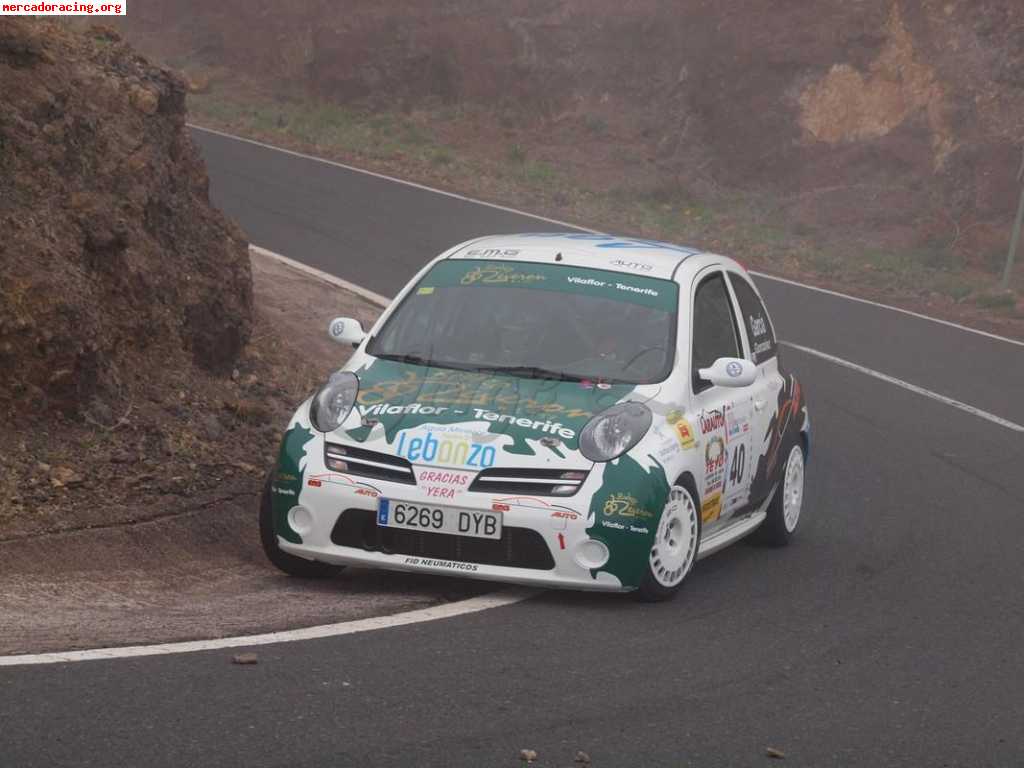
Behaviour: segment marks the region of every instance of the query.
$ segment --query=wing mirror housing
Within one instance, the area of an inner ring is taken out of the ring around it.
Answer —
[[[709,381],[712,385],[735,388],[749,386],[755,382],[758,372],[757,366],[745,359],[725,357],[717,359],[710,367],[699,369],[698,374],[702,380]]]
[[[366,334],[359,321],[353,318],[338,317],[332,320],[328,326],[328,335],[332,340],[341,344],[351,344],[352,347],[358,347],[364,339]]]

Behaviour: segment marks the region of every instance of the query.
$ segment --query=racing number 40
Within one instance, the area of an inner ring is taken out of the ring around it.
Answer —
[[[729,475],[729,481],[730,485],[735,485],[739,484],[743,481],[745,470],[745,444],[740,444],[737,449],[733,452],[733,458],[730,466]]]

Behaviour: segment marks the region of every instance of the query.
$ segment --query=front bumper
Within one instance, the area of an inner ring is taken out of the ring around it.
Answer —
[[[364,482],[353,476],[328,472],[318,475],[307,475],[295,506],[303,508],[298,543],[278,536],[280,549],[298,557],[339,565],[352,565],[410,572],[450,575],[525,585],[599,591],[627,591],[616,576],[587,567],[595,545],[586,530],[588,512],[580,503],[592,495],[585,487],[571,498],[503,497],[499,499],[488,494],[467,492],[444,505],[491,511],[496,503],[502,515],[503,532],[521,540],[528,538],[535,556],[541,541],[551,556],[542,565],[534,555],[532,568],[474,562],[471,555],[459,558],[437,557],[439,539],[420,541],[420,548],[410,545],[411,534],[402,531],[404,545],[399,552],[390,551],[372,536],[378,497],[428,505],[436,502],[414,486],[377,480]],[[371,517],[362,546],[348,546],[337,543],[341,517],[363,521]],[[449,534],[423,532],[414,534],[419,537],[445,537]],[[508,561],[516,561],[512,540],[508,541]],[[465,542],[470,550],[478,540]],[[452,546],[454,552],[463,547]]]

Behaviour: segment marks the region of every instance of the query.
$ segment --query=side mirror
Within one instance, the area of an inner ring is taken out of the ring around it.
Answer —
[[[715,386],[731,387],[735,388],[749,386],[755,382],[758,371],[757,366],[747,360],[736,358],[718,358],[711,367],[699,369],[698,373],[700,377]]]
[[[335,318],[330,323],[328,327],[328,334],[331,339],[342,344],[349,343],[354,347],[358,347],[365,337],[365,333],[359,321],[352,318]]]

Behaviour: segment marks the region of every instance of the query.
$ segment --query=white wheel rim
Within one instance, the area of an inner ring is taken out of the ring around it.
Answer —
[[[696,506],[690,494],[681,487],[673,487],[661,516],[655,541],[650,553],[650,565],[652,574],[658,583],[665,587],[674,587],[683,580],[691,568],[695,557],[698,539],[698,520]]]
[[[786,467],[783,490],[783,516],[786,529],[788,533],[792,533],[797,527],[801,513],[804,485],[804,465],[802,451],[799,446],[794,446],[790,454]]]

